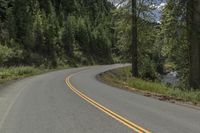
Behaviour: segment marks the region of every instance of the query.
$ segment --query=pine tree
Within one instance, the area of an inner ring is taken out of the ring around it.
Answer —
[[[138,66],[138,62],[137,59],[138,61],[137,54],[137,22],[136,7],[136,0],[132,0],[132,74],[134,77],[138,77],[138,68],[137,64]]]
[[[200,34],[199,36],[200,32],[200,1],[198,0],[190,0],[189,2],[188,0],[187,6],[188,18],[187,16],[188,35],[188,39],[190,47],[190,86],[193,88],[200,88]]]

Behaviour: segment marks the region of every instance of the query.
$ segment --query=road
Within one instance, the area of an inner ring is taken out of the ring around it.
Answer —
[[[200,111],[195,109],[190,108],[170,103],[161,101],[151,98],[132,93],[106,85],[96,80],[95,76],[98,74],[107,70],[124,66],[116,64],[116,65],[97,66],[89,67],[75,68],[57,71],[20,80],[10,84],[6,85],[0,87],[0,133],[132,133],[145,131],[155,133],[200,133]]]

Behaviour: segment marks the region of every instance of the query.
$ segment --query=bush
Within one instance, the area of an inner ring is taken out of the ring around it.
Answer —
[[[35,73],[39,72],[39,70],[33,67],[23,66],[19,66],[21,67],[16,67],[4,68],[0,68],[0,80],[5,80],[14,79],[26,76],[35,74]]]
[[[0,65],[1,65],[8,61],[14,54],[14,53],[13,49],[9,48],[6,46],[0,45]]]
[[[157,76],[156,67],[156,65],[154,61],[147,57],[144,57],[140,65],[139,70],[140,76],[145,79],[155,80]]]
[[[0,67],[6,66],[19,65],[20,65],[21,61],[22,63],[23,57],[23,51],[17,48],[9,48],[8,46],[4,46],[0,44]],[[14,43],[13,45],[15,45]],[[16,45],[18,45],[17,43]]]

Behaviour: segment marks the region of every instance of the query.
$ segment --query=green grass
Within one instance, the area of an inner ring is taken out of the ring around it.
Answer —
[[[14,67],[4,68],[0,68],[0,83],[3,83],[10,80],[13,80],[26,77],[41,73],[42,73],[43,70],[41,69],[28,66],[22,66],[18,67]]]
[[[68,66],[58,67],[55,69],[39,68],[37,68],[29,66],[17,66],[19,67],[0,68],[0,84],[4,83],[11,80],[14,80],[27,77],[40,74],[56,70],[68,68]]]
[[[111,84],[116,86],[125,88],[125,86],[127,86],[131,88],[134,88],[138,90],[146,91],[152,93],[160,94],[166,96],[167,96],[173,99],[178,99],[184,102],[191,102],[194,104],[200,104],[200,91],[194,91],[182,90],[178,88],[172,88],[165,85],[159,82],[156,82],[144,80],[137,78],[133,78],[131,75],[130,67],[126,67],[124,68],[117,69],[110,71],[106,72],[100,76],[101,79],[107,83]]]

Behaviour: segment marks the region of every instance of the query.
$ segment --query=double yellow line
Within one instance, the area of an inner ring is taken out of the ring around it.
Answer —
[[[69,76],[65,79],[65,81],[69,88],[75,93],[89,103],[98,109],[105,113],[119,122],[125,125],[134,131],[138,133],[150,133],[150,132],[137,125],[130,121],[117,114],[100,104],[90,98],[75,88],[70,82],[70,78],[74,76],[80,72],[76,73],[75,73]]]

